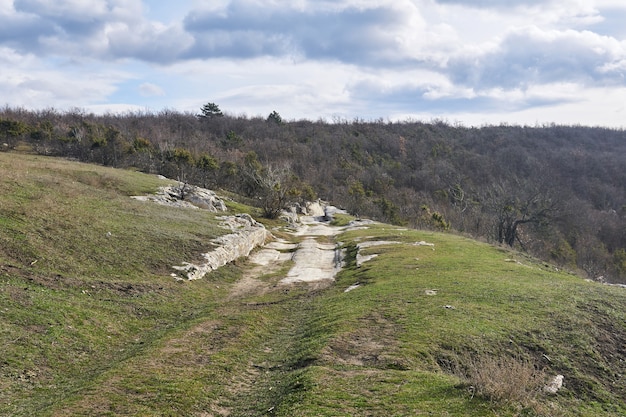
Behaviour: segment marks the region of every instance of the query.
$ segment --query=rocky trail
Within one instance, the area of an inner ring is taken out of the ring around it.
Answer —
[[[339,234],[353,227],[363,227],[366,221],[343,227],[333,226],[328,220],[335,209],[315,203],[308,206],[306,215],[293,216],[289,225],[277,231],[278,239],[248,215],[224,216],[222,226],[231,232],[214,240],[211,251],[203,254],[201,262],[185,262],[180,266],[174,266],[173,278],[180,281],[203,279],[210,280],[210,272],[236,259],[243,273],[232,285],[227,295],[219,305],[214,317],[222,318],[197,322],[193,328],[176,338],[176,346],[190,346],[177,353],[197,361],[211,361],[210,357],[235,354],[245,359],[225,377],[220,378],[219,384],[224,393],[203,416],[228,416],[251,415],[263,408],[269,413],[285,399],[298,383],[291,380],[312,360],[307,348],[316,298],[319,291],[332,285],[342,266],[342,252],[336,239]],[[198,343],[198,329],[210,329],[208,333],[202,332],[203,343],[211,347],[208,358],[201,359],[202,353],[193,351],[191,347]],[[172,192],[166,190],[160,193],[166,197],[156,202],[160,204],[179,204]]]
[[[292,215],[290,227],[285,228],[284,232],[291,236],[289,240],[277,239],[249,215],[222,216],[222,226],[232,232],[214,239],[212,250],[203,254],[201,262],[184,262],[179,266],[172,266],[177,272],[171,275],[179,280],[194,280],[203,278],[212,271],[242,257],[247,257],[253,266],[234,287],[232,297],[249,293],[260,286],[259,277],[280,270],[285,263],[290,261],[293,265],[286,275],[280,280],[280,284],[285,285],[304,282],[311,283],[331,283],[341,268],[341,253],[333,239],[346,228],[333,226],[328,221],[337,210],[331,206],[324,206],[318,202],[308,204],[305,216]],[[133,197],[134,199],[182,208],[205,209],[214,212],[226,212],[226,206],[214,192],[198,187],[181,186],[164,186],[154,195]]]
[[[337,235],[342,232],[344,228],[330,225],[324,218],[324,213],[320,206],[316,208],[306,216],[301,216],[296,224],[288,229],[287,234],[291,237],[290,241],[283,239],[275,239],[254,251],[249,257],[249,261],[252,266],[234,286],[231,294],[231,298],[265,293],[272,288],[300,283],[308,283],[312,290],[332,285],[336,274],[341,270],[341,252],[334,240]],[[290,266],[288,271],[274,283],[269,283],[261,278],[285,269],[286,264]]]
[[[268,243],[252,251],[244,265],[244,275],[234,283],[224,308],[228,309],[239,308],[242,315],[258,315],[265,318],[262,325],[248,330],[256,335],[253,342],[244,347],[248,354],[248,362],[223,382],[228,395],[215,404],[216,416],[256,415],[259,409],[264,409],[269,415],[284,399],[290,377],[300,369],[307,359],[302,359],[302,336],[307,333],[316,291],[332,284],[341,267],[341,255],[333,239],[345,229],[328,224],[318,210],[301,217],[286,233],[281,233],[285,238],[274,238]]]
[[[293,215],[291,226],[284,230],[291,237],[290,241],[274,238],[263,226],[248,215],[222,216],[222,226],[232,232],[213,240],[214,249],[202,255],[203,262],[185,262],[180,266],[172,266],[179,272],[171,274],[174,278],[191,280],[202,279],[208,273],[238,258],[249,257],[252,264],[257,266],[246,273],[244,279],[234,289],[235,294],[242,292],[242,287],[249,287],[254,281],[256,275],[278,270],[286,261],[292,261],[294,265],[285,277],[281,280],[281,284],[291,284],[301,282],[331,282],[341,267],[341,255],[332,239],[345,229],[330,225],[329,214],[338,211],[333,207],[311,202],[307,208],[307,214],[302,216]],[[214,212],[226,211],[226,206],[214,192],[197,187],[190,188],[184,192],[184,200],[180,199],[180,187],[162,187],[157,194],[149,196],[135,196],[134,199],[183,208],[202,208]],[[269,239],[271,243],[265,244]]]

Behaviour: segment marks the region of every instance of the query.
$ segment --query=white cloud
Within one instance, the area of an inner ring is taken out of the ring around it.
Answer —
[[[31,68],[27,74],[22,74],[14,72],[8,75],[0,84],[0,89],[3,93],[3,97],[9,105],[38,109],[50,107],[63,108],[81,107],[89,103],[104,101],[106,97],[114,92],[119,78],[111,75],[94,74],[86,75],[80,75],[73,73],[62,73],[52,70],[41,69],[37,70]]]
[[[512,9],[540,5],[545,5],[546,0],[471,0],[434,0],[439,4],[462,5],[468,7],[476,8],[507,9]]]
[[[602,36],[586,31],[580,32],[571,30],[563,31],[545,31],[533,26],[509,33],[498,46],[477,57],[475,52],[453,58],[449,68],[451,77],[454,81],[480,88],[499,85],[505,88],[514,88],[554,82],[575,82],[587,85],[597,85],[623,83],[626,73],[618,64],[626,58],[626,44],[609,37]]]
[[[198,60],[173,65],[166,69],[168,79],[175,80],[185,86],[180,97],[173,102],[176,108],[186,111],[198,111],[201,105],[209,101],[219,103],[222,110],[228,113],[266,116],[273,110],[277,110],[285,119],[329,117],[336,113],[349,114],[350,96],[345,86],[361,74],[359,69],[349,65],[310,61],[297,62],[287,58],[278,60],[267,57],[260,57],[250,61],[248,65],[226,59],[220,59],[208,61]],[[249,76],[252,70],[255,77]],[[167,87],[170,92],[174,87]]]
[[[101,65],[78,64],[71,61],[50,61],[39,58],[32,54],[23,54],[13,49],[0,46],[0,93],[6,104],[13,106],[20,106],[37,109],[50,107],[61,108],[80,107],[90,103],[103,102],[115,91],[119,83],[129,78],[129,74],[114,68],[106,68]]]

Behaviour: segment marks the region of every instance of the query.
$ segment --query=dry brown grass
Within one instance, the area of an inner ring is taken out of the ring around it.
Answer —
[[[529,405],[533,403],[541,392],[547,378],[544,372],[536,368],[530,360],[514,357],[504,357],[482,356],[477,358],[472,358],[468,361],[466,378],[473,388],[475,394],[489,399],[493,401],[516,403],[524,405]]]
[[[544,388],[548,380],[548,375],[531,360],[527,358],[516,356],[500,356],[484,354],[476,355],[465,354],[447,363],[449,367],[448,371],[456,375],[464,382],[472,396],[480,397],[496,403],[509,405],[515,409],[529,411],[538,416],[556,416],[561,415],[558,409],[554,408],[554,404],[544,401]]]

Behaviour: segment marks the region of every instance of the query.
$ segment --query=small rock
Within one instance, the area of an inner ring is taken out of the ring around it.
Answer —
[[[356,289],[360,287],[362,285],[359,283],[355,283],[344,290],[344,293],[346,293]]]
[[[437,290],[427,290],[426,289],[425,294],[429,296],[433,296],[437,295]]]
[[[563,375],[557,375],[551,380],[549,384],[544,387],[544,391],[547,393],[551,394],[555,394],[562,388],[564,377]]]
[[[444,305],[444,308],[449,309],[455,309],[455,307],[451,305]]]

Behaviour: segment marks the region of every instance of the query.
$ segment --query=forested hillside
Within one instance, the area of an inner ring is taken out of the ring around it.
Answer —
[[[355,214],[411,227],[456,231],[522,249],[565,268],[584,270],[591,278],[615,282],[626,281],[626,131],[584,126],[487,126],[479,128],[459,126],[437,121],[427,123],[415,121],[396,122],[352,120],[316,121],[283,121],[275,111],[266,118],[223,115],[217,105],[203,107],[200,115],[165,110],[161,112],[94,115],[77,110],[66,112],[4,108],[0,113],[0,141],[2,150],[22,149],[48,155],[69,157],[116,167],[134,167],[145,172],[158,173],[193,184],[239,192],[257,202],[267,216],[275,216],[287,203],[320,197]]]

